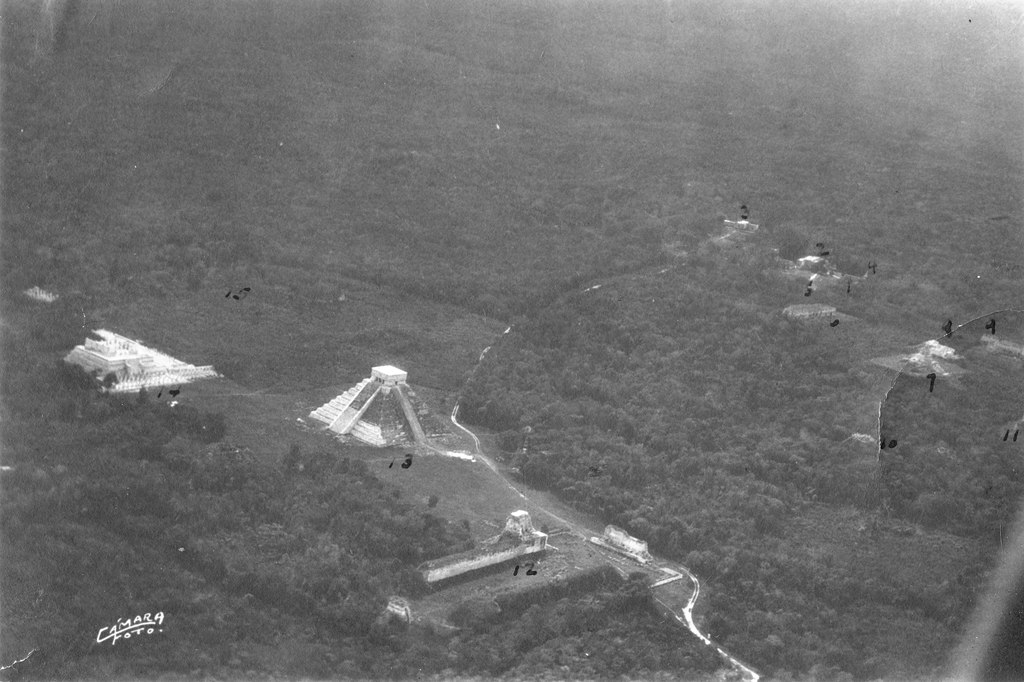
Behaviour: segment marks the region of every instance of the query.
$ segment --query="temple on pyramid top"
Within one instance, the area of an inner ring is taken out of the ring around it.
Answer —
[[[371,371],[371,378],[378,380],[387,386],[393,386],[400,383],[405,383],[407,378],[407,372],[391,365],[384,365],[373,367]]]
[[[339,434],[348,435],[368,444],[380,447],[406,445],[425,442],[425,436],[418,414],[426,414],[425,407],[417,410],[413,403],[415,396],[406,382],[408,372],[390,365],[372,367],[370,378],[366,378],[332,400],[310,413],[310,417],[325,424],[329,430]]]

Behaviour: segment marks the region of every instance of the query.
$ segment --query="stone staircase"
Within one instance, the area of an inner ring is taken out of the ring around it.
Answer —
[[[372,380],[371,378],[366,378],[329,402],[314,410],[310,415],[311,418],[316,419],[327,424],[328,428],[332,428],[363,390]]]
[[[424,443],[426,439],[424,432],[407,395],[400,385],[398,388],[398,398],[407,422],[412,431],[413,438],[416,443]]]

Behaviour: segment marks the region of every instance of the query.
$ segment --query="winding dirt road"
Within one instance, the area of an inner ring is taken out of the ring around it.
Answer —
[[[656,601],[669,611],[677,621],[686,626],[689,631],[706,645],[712,647],[729,665],[742,674],[743,678],[752,682],[758,682],[760,675],[755,671],[738,660],[700,631],[694,623],[692,612],[700,593],[700,584],[696,576],[684,566],[655,556],[654,566],[671,568],[689,577],[693,586],[693,592],[686,606],[679,612],[655,596]],[[470,430],[457,421],[457,416],[460,405],[456,404],[450,416],[452,424],[472,438],[476,456],[499,478],[513,491],[549,516],[564,524],[573,531],[583,537],[589,537],[593,531],[560,516],[541,505],[531,500],[508,479],[501,472],[495,463],[482,450],[479,438]]]

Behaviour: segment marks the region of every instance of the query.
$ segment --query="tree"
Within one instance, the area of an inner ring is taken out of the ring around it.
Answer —
[[[809,240],[803,234],[791,227],[783,227],[776,231],[775,240],[778,246],[780,257],[789,260],[795,260],[803,256],[807,255],[807,249]]]
[[[283,467],[286,475],[291,475],[298,470],[301,459],[301,447],[297,444],[292,444],[288,454],[283,458]]]

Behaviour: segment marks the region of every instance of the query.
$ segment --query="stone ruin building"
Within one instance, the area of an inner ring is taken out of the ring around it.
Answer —
[[[397,596],[391,596],[389,600],[388,604],[385,610],[385,616],[395,618],[402,622],[407,623],[411,622],[412,618],[411,608],[409,602],[404,598]]]
[[[998,338],[994,336],[985,335],[981,337],[981,341],[988,350],[995,352],[1000,351],[1024,357],[1024,344],[1015,343],[1004,339]]]
[[[408,372],[389,365],[372,367],[370,377],[364,379],[340,395],[310,413],[310,417],[327,425],[327,429],[339,434],[350,435],[365,443],[380,447],[406,445],[425,442],[426,437],[419,417],[429,416],[429,411],[420,403],[406,382]]]
[[[38,286],[33,286],[33,287],[24,291],[23,293],[34,300],[46,303],[51,303],[57,300],[59,296],[51,292],[44,290]]]
[[[102,390],[116,393],[136,391],[142,388],[151,388],[184,384],[198,379],[219,376],[212,366],[194,366],[147,347],[139,342],[100,328],[92,333],[100,339],[86,338],[85,343],[74,348],[64,359],[66,363],[77,365],[104,383]],[[110,374],[114,376],[112,385],[105,381]]]
[[[836,312],[836,308],[832,306],[821,304],[798,304],[786,307],[783,311],[783,315],[789,319],[800,320],[828,318],[834,316]]]
[[[425,562],[418,567],[426,582],[433,583],[469,572],[503,563],[508,560],[541,553],[547,548],[547,534],[534,529],[529,513],[523,509],[511,513],[507,519],[505,527],[500,534],[481,543],[478,549],[472,550]]]
[[[607,525],[601,538],[593,537],[589,540],[595,544],[627,556],[642,564],[650,563],[653,559],[648,550],[647,543],[628,534],[622,529],[613,525]]]

